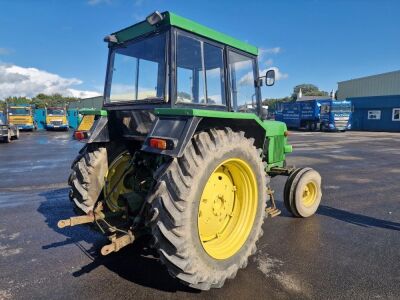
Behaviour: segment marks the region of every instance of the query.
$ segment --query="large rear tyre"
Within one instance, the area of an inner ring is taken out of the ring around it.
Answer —
[[[102,194],[103,189],[105,185],[105,180],[108,174],[109,169],[109,165],[113,165],[114,160],[122,154],[127,152],[125,147],[122,145],[106,144],[108,145],[88,144],[83,147],[71,166],[72,171],[69,177],[68,182],[71,187],[69,195],[71,200],[76,204],[76,206],[86,214],[93,210],[97,201]]]
[[[174,159],[170,164],[158,177],[151,203],[150,223],[155,242],[155,247],[171,275],[177,278],[185,284],[197,289],[206,290],[216,287],[222,287],[226,279],[235,277],[238,269],[246,267],[249,256],[256,252],[256,244],[263,232],[261,228],[264,220],[266,200],[266,186],[269,179],[266,175],[260,154],[253,144],[253,140],[245,138],[243,132],[233,132],[229,127],[224,130],[213,130],[197,133],[192,139],[181,158]]]

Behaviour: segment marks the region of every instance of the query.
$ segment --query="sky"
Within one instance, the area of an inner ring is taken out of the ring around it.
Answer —
[[[103,90],[108,49],[103,40],[104,36],[142,20],[153,11],[172,11],[180,15],[259,47],[260,51],[260,69],[276,68],[278,80],[273,87],[262,87],[263,98],[288,97],[296,84],[311,83],[326,91],[336,90],[338,81],[392,71],[400,69],[400,0],[340,0],[336,1],[322,0],[231,1],[115,0],[73,0],[67,1],[23,0],[0,0],[0,99],[10,96],[34,96],[38,93],[61,93],[68,96],[87,97],[101,94]]]

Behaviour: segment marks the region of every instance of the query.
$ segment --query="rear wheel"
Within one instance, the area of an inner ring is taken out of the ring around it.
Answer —
[[[253,140],[245,138],[244,134],[225,129],[197,133],[187,147],[182,157],[173,160],[166,170],[157,179],[151,211],[152,221],[152,232],[156,241],[155,246],[159,253],[162,261],[167,267],[169,273],[191,287],[204,290],[222,286],[227,278],[233,278],[239,269],[247,265],[248,257],[256,251],[256,243],[262,234],[262,226],[265,212],[267,176],[264,171],[263,163],[259,153],[253,144]]]
[[[70,198],[76,205],[79,209],[86,213],[92,212],[97,201],[102,194],[103,189],[106,183],[106,178],[113,178],[113,181],[107,179],[107,188],[111,185],[115,195],[123,189],[119,186],[113,186],[117,183],[114,180],[125,165],[114,162],[119,161],[120,157],[124,157],[124,163],[128,152],[124,146],[120,145],[109,144],[105,146],[96,144],[88,144],[82,149],[77,157],[72,164],[72,170],[68,182],[71,187],[70,194]],[[111,167],[109,173],[109,165]],[[117,172],[116,176],[112,176]]]

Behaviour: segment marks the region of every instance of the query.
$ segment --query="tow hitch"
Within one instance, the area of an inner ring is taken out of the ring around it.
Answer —
[[[101,228],[97,221],[103,221],[109,226],[108,230],[113,233],[108,238],[111,242],[110,244],[103,246],[101,250],[101,254],[105,256],[113,252],[117,252],[124,247],[134,242],[135,236],[131,230],[127,230],[127,231],[115,228],[115,227],[110,225],[105,221],[106,215],[102,213],[91,213],[86,215],[78,216],[71,217],[67,219],[61,220],[57,223],[58,228],[64,228],[64,227],[80,225],[84,224],[95,223]],[[117,237],[117,232],[124,233]]]

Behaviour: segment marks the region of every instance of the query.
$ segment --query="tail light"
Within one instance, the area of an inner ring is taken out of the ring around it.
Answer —
[[[149,143],[150,147],[162,150],[166,150],[167,148],[167,141],[163,139],[155,138],[150,138]]]
[[[75,139],[78,140],[83,140],[88,138],[88,136],[87,132],[81,131],[76,131],[74,134]]]

